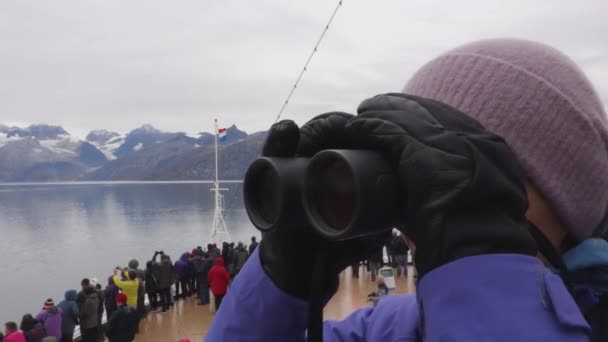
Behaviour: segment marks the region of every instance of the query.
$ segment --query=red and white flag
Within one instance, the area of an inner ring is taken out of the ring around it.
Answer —
[[[218,135],[218,139],[221,140],[225,138],[227,133],[226,128],[219,128],[217,133]]]

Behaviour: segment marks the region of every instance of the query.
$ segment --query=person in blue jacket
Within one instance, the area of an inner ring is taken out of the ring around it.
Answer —
[[[377,306],[360,309],[341,321],[323,322],[323,341],[606,341],[606,311],[602,307],[608,287],[608,249],[606,239],[608,196],[608,135],[606,113],[593,87],[576,65],[567,56],[543,44],[516,39],[495,39],[471,43],[445,53],[423,66],[405,86],[404,93],[379,95],[360,103],[357,116],[336,112],[320,115],[298,128],[293,121],[282,121],[272,126],[261,154],[278,157],[311,156],[320,150],[335,148],[370,149],[381,153],[395,168],[407,197],[401,230],[415,242],[415,264],[418,274],[417,293],[383,298]],[[206,341],[302,341],[306,340],[314,258],[320,245],[330,245],[325,257],[326,277],[324,298],[328,300],[337,289],[339,271],[374,252],[378,236],[338,242],[323,241],[301,222],[302,226],[282,227],[264,234],[261,243],[234,282],[208,332]]]
[[[177,282],[175,286],[176,292],[175,299],[179,299],[180,297],[185,299],[191,295],[190,271],[189,260],[189,252],[184,252],[176,262],[175,261],[174,267],[177,278]],[[180,286],[182,293],[180,296]]]
[[[77,294],[77,290],[71,289],[66,291],[64,297],[65,299],[58,304],[58,308],[60,308],[62,312],[62,335],[61,342],[72,342],[75,328],[79,323],[79,319],[80,315],[78,306],[76,302]]]

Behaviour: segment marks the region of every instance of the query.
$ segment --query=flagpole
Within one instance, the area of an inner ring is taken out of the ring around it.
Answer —
[[[218,130],[217,119],[218,118],[214,119],[215,127],[215,180],[216,190],[218,187],[218,179],[219,181],[218,174]]]
[[[215,206],[214,215],[210,237],[210,241],[215,241],[215,239],[219,238],[218,242],[226,241],[227,242],[231,241],[229,233],[226,227],[223,215],[223,195],[221,195],[220,191],[226,191],[229,189],[223,189],[219,187],[218,153],[218,137],[219,139],[218,120],[214,118],[215,134],[215,177],[214,186],[211,190],[215,192]]]

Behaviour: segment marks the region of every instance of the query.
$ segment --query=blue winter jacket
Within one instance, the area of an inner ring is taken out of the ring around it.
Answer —
[[[176,261],[174,266],[176,274],[178,280],[186,278],[189,274],[189,265],[188,258],[189,254],[190,253],[187,252],[183,253],[178,261]]]
[[[342,321],[325,321],[324,326],[324,341],[549,341],[589,341],[590,328],[560,278],[552,273],[535,257],[510,254],[493,254],[462,258],[434,270],[419,281],[416,294],[385,297],[377,306],[358,310]],[[209,330],[206,341],[305,341],[308,303],[280,291],[263,271],[257,249],[232,284]]]
[[[58,306],[62,311],[62,335],[71,335],[74,333],[75,327],[78,321],[79,315],[79,310],[78,306],[76,302],[77,292],[76,290],[69,290],[65,292],[64,300],[59,303]]]

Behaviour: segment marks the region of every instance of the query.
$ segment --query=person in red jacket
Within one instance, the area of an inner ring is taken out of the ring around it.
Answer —
[[[216,311],[218,311],[225,293],[226,294],[230,278],[229,274],[224,266],[224,259],[221,257],[217,257],[215,261],[215,265],[211,268],[208,274],[207,279],[211,290],[215,298]]]
[[[4,340],[2,341],[9,342],[26,342],[25,336],[22,332],[18,330],[17,324],[14,322],[9,322],[5,323],[5,331]]]

